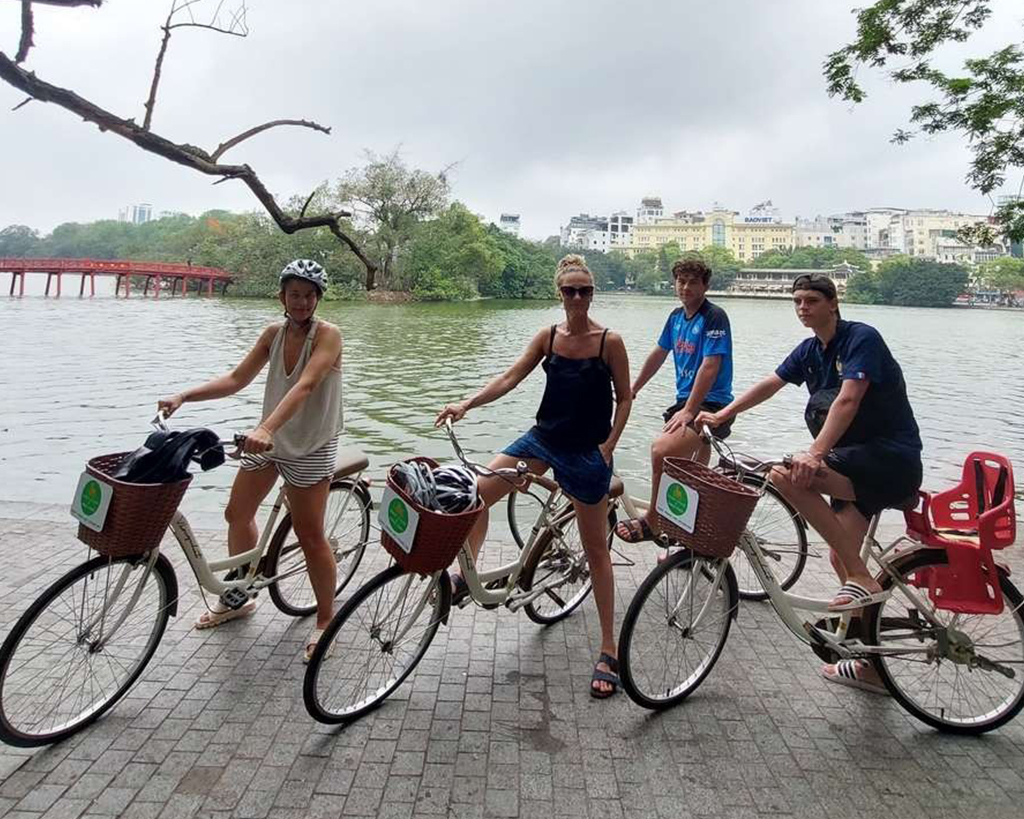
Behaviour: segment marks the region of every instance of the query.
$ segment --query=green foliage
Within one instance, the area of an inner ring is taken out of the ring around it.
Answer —
[[[740,268],[740,264],[729,248],[715,246],[707,246],[697,254],[712,270],[711,288],[717,290],[724,290],[729,288],[735,279]]]
[[[497,276],[501,270],[503,260],[496,242],[476,217],[461,204],[454,203],[437,217],[416,226],[401,262],[400,276],[406,289],[422,300],[452,300],[473,297],[477,291],[476,283],[478,279],[486,280]]]
[[[35,251],[40,241],[38,231],[23,225],[11,225],[0,231],[0,258],[19,258],[29,256],[40,256]]]
[[[848,302],[923,307],[949,307],[957,297],[965,291],[969,278],[968,271],[962,266],[903,256],[896,256],[884,262],[877,271],[865,271],[854,275],[848,286],[845,297]]]
[[[958,76],[934,68],[931,61],[940,45],[964,42],[989,20],[991,0],[879,0],[868,7],[857,11],[857,39],[831,54],[823,66],[829,94],[856,104],[867,96],[858,82],[857,69],[864,64],[876,69],[898,63],[889,75],[897,83],[919,82],[930,86],[936,97],[911,108],[910,122],[922,133],[928,135],[949,131],[961,134],[969,142],[973,157],[967,179],[969,185],[987,195],[1003,184],[1010,169],[1024,169],[1024,49],[1012,43],[986,56],[966,60]],[[1003,233],[1014,242],[1024,240],[1024,201],[1015,200],[998,208],[995,217]],[[915,131],[899,129],[892,140],[901,144],[915,136]],[[980,244],[993,243],[983,226],[973,238]]]
[[[512,235],[491,224],[486,228],[501,257],[501,267],[497,273],[480,279],[478,285],[481,295],[512,299],[542,299],[555,297],[553,281],[554,271],[559,256],[557,243],[552,245],[529,242]]]
[[[1024,289],[1024,259],[1009,257],[1001,257],[985,263],[980,267],[977,274],[978,281],[986,287],[1002,291],[1014,291]]]
[[[777,269],[826,269],[834,267],[844,262],[864,270],[870,268],[870,262],[864,254],[852,248],[818,247],[800,247],[796,248],[774,249],[763,253],[753,260],[751,267],[762,269],[770,268]]]

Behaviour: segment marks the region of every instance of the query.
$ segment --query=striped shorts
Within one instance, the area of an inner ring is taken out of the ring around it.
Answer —
[[[256,471],[273,464],[287,485],[302,488],[310,487],[333,475],[336,464],[339,440],[337,436],[314,452],[299,459],[290,459],[278,458],[269,453],[251,454],[243,454],[241,461],[241,469],[248,471]]]

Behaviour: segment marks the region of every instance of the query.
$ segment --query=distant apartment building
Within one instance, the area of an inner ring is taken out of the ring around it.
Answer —
[[[607,252],[609,248],[609,219],[605,217],[594,216],[584,213],[571,218],[568,224],[560,228],[560,243],[563,247],[584,250],[596,250],[602,252]]]
[[[732,251],[739,261],[751,261],[766,251],[793,247],[795,239],[794,224],[783,222],[776,208],[769,201],[756,207],[743,217],[737,212],[717,206],[707,212],[679,212],[671,218],[662,218],[649,223],[638,223],[633,228],[630,252],[656,251],[662,246],[673,242],[677,243],[681,251],[699,251],[708,246],[724,247]]]
[[[662,201],[660,197],[645,197],[641,201],[636,213],[636,224],[649,224],[663,217],[664,211]]]
[[[919,209],[906,211],[891,217],[887,238],[889,247],[900,253],[911,256],[929,259],[938,259],[945,254],[939,248],[946,248],[946,256],[950,246],[960,243],[957,237],[960,229],[971,225],[989,223],[989,217],[967,214],[944,210]]]
[[[515,236],[519,236],[520,232],[520,215],[516,214],[502,213],[499,218],[498,227],[502,230]]]
[[[608,246],[609,250],[618,250],[623,251],[627,250],[631,242],[632,230],[636,220],[625,211],[617,211],[608,218]]]
[[[153,206],[148,203],[142,203],[125,206],[127,207],[119,210],[118,221],[123,223],[142,224],[152,220],[153,218]]]

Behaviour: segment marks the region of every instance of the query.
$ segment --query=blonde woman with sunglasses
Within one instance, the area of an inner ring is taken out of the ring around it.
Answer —
[[[618,691],[617,648],[614,635],[614,585],[610,556],[607,546],[607,507],[613,452],[629,416],[632,403],[627,352],[621,336],[596,323],[589,315],[595,288],[594,278],[580,255],[566,255],[558,264],[554,282],[565,311],[565,321],[537,331],[518,361],[469,399],[444,406],[435,423],[460,420],[469,410],[494,401],[512,390],[540,364],[546,373],[546,385],[534,426],[491,461],[491,469],[512,467],[524,460],[532,473],[542,474],[551,468],[564,493],[573,501],[583,547],[586,551],[602,633],[602,644],[590,686],[590,696],[604,699]],[[488,508],[512,490],[508,482],[494,477],[478,479],[478,491]],[[486,534],[489,517],[481,515],[468,540],[474,559],[478,555]],[[456,568],[452,575],[454,599],[459,600],[467,594],[466,582]]]

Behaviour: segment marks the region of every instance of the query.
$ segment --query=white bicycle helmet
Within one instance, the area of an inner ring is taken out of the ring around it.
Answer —
[[[320,264],[312,260],[304,259],[297,259],[288,264],[281,272],[279,276],[279,283],[282,288],[286,281],[293,278],[309,281],[317,287],[320,295],[323,296],[328,284],[326,271]]]
[[[477,485],[475,476],[469,469],[461,465],[440,467],[433,470],[433,478],[435,486],[435,494],[436,508],[449,514],[455,514],[464,512],[475,507],[477,503]]]

